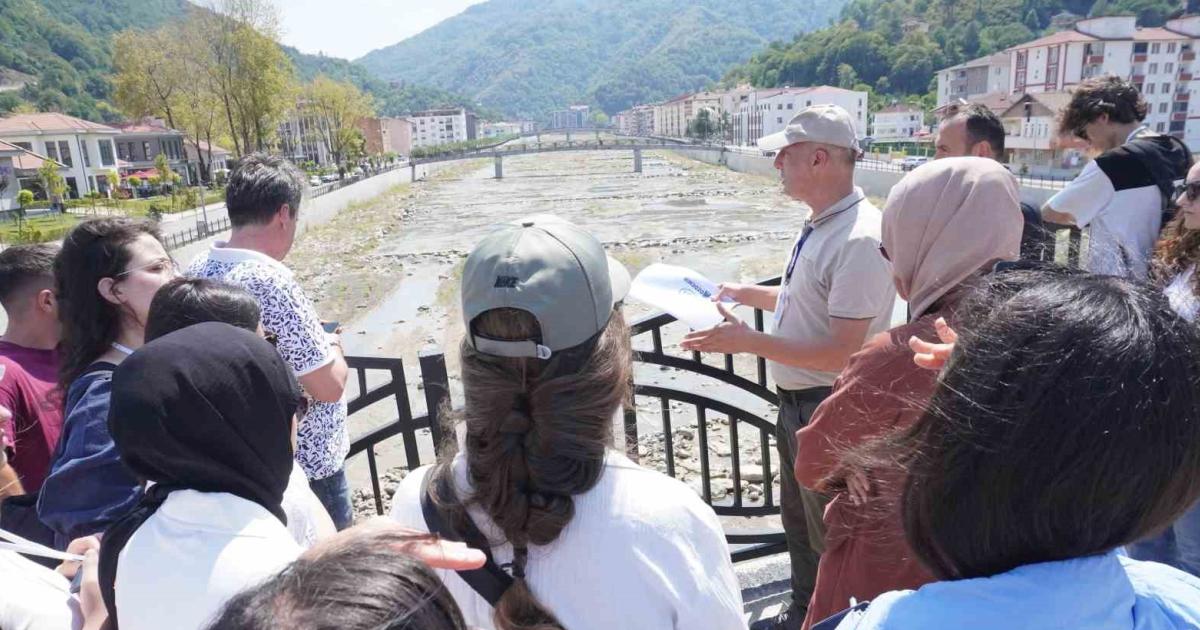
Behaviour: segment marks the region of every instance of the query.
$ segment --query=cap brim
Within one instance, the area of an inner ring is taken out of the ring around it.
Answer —
[[[766,151],[777,151],[791,144],[789,141],[785,130],[761,138],[757,140],[757,145],[759,149]]]
[[[620,262],[610,256],[607,258],[609,270],[610,282],[614,305],[624,300],[629,293],[632,281],[629,273],[626,267]]]

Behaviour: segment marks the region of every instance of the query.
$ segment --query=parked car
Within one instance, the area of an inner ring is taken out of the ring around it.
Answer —
[[[322,176],[321,180],[327,183],[331,182],[335,182],[339,180],[339,175],[335,173],[330,173]]]
[[[901,163],[901,169],[904,171],[910,171],[928,162],[930,158],[921,156],[908,156],[903,159]]]
[[[322,181],[320,177],[314,175],[309,177],[309,182],[310,186],[314,186],[314,187],[322,185]]]

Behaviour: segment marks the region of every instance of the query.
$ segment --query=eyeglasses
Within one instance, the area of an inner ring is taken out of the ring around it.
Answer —
[[[151,270],[157,273],[162,273],[169,270],[176,276],[180,275],[180,265],[174,259],[168,258],[160,258],[138,266],[129,268],[113,277],[118,279],[138,271],[145,270]]]
[[[1177,186],[1175,190],[1175,198],[1185,195],[1188,201],[1194,201],[1198,198],[1200,198],[1200,180],[1195,181],[1191,181]]]

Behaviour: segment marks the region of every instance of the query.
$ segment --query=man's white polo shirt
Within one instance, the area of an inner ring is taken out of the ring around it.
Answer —
[[[890,267],[879,250],[882,214],[866,197],[861,188],[856,187],[852,193],[836,203],[811,222],[812,230],[800,249],[789,281],[782,287],[776,308],[774,334],[789,339],[818,341],[832,338],[830,318],[872,320],[867,338],[888,329],[895,300],[895,290]],[[772,376],[777,386],[791,390],[833,385],[839,373],[796,368],[770,361]],[[785,262],[785,280],[795,247],[794,243]],[[795,239],[798,244],[804,231]]]
[[[242,287],[255,297],[260,307],[262,327],[277,337],[277,348],[298,378],[330,363],[334,358],[329,337],[324,331],[314,306],[288,268],[278,261],[257,251],[227,247],[225,242],[219,241],[208,251],[198,256],[189,266],[186,273],[190,276],[222,280]],[[299,427],[296,459],[311,481],[331,477],[342,469],[349,450],[349,439],[346,427],[347,408],[344,402],[329,403],[314,400]]]

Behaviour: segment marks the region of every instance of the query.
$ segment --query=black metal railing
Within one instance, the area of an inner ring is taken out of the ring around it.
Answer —
[[[711,355],[669,350],[666,340],[671,332],[685,332],[671,314],[655,314],[630,324],[634,361],[645,374],[634,377],[635,404],[624,412],[625,453],[633,460],[677,478],[683,469],[681,457],[699,461],[699,494],[719,516],[746,518],[748,527],[727,528],[726,535],[735,562],[787,551],[782,528],[764,526],[761,518],[780,514],[778,495],[773,482],[777,474],[791,474],[790,467],[777,465],[774,413],[779,399],[770,385],[766,361],[760,357],[739,361],[731,354]],[[394,358],[347,357],[357,393],[347,404],[351,417],[390,398],[395,408],[393,418],[353,438],[348,458],[366,456],[375,511],[385,513],[377,448],[398,437],[403,449],[403,466],[409,471],[432,461],[448,433],[442,426],[441,411],[450,407],[449,382],[444,355],[435,349],[419,354],[420,388],[424,393],[426,413],[414,414],[403,360]],[[1050,257],[1077,266],[1080,253],[1080,230],[1059,227]],[[715,394],[737,392],[757,404],[738,404],[700,393],[702,382],[719,384]],[[675,375],[676,386],[645,375],[647,367],[659,367],[659,373]],[[754,308],[752,326],[757,330],[764,331],[766,313]],[[720,493],[714,488],[718,473],[729,476],[728,490]],[[423,461],[421,440],[429,447],[430,461]],[[760,282],[765,286],[778,286],[779,276]],[[645,407],[638,402],[647,400],[658,402]],[[680,420],[695,420],[681,428]]]
[[[195,242],[203,240],[232,228],[227,217],[223,217],[208,222],[198,221],[196,227],[165,235],[163,241],[169,251]]]

